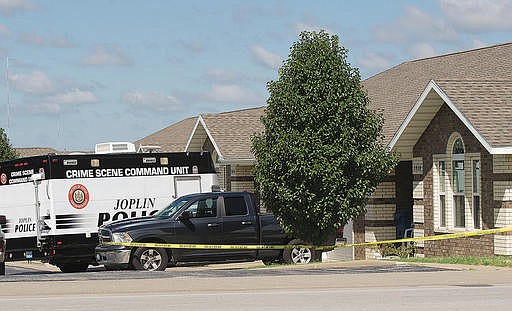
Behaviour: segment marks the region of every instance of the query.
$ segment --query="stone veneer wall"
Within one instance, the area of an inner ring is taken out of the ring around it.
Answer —
[[[395,176],[391,175],[379,184],[366,205],[366,213],[357,219],[354,223],[354,231],[355,243],[380,241],[396,238],[396,229],[394,220],[396,209],[396,195]],[[367,259],[379,257],[379,253],[376,247],[356,247],[354,254],[355,259]]]
[[[422,158],[424,171],[422,175],[414,175],[414,181],[416,188],[414,199],[416,214],[414,226],[415,236],[428,236],[444,233],[434,230],[433,183],[433,154],[446,154],[448,140],[454,131],[460,134],[465,146],[465,153],[480,154],[481,172],[481,200],[482,228],[486,229],[494,227],[493,179],[497,177],[492,173],[492,157],[447,105],[443,105],[437,113],[414,147],[413,156]],[[494,235],[485,235],[485,236],[424,242],[424,248],[419,248],[418,253],[427,256],[482,256],[494,254]],[[420,221],[421,207],[423,205],[423,222]],[[446,200],[452,199],[447,195]],[[423,196],[419,196],[422,189]]]
[[[254,193],[257,207],[260,208],[260,212],[265,212],[264,207],[260,205],[260,199],[257,187],[254,180],[254,176],[252,171],[254,166],[252,165],[226,165],[225,164],[217,166],[217,175],[219,179],[219,183],[221,190],[226,191],[234,191],[241,192],[245,191]]]
[[[380,241],[398,238],[397,221],[397,213],[401,213],[406,216],[405,221],[405,226],[410,227],[413,213],[412,206],[412,167],[413,165],[411,161],[401,161],[394,170],[385,180],[379,184],[366,205],[366,213],[358,218],[354,221],[354,243],[358,243]],[[378,258],[380,254],[377,247],[364,247],[355,247],[354,259],[365,259]]]

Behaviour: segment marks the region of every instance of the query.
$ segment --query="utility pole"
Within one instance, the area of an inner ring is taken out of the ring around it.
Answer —
[[[5,77],[6,81],[7,97],[7,103],[6,105],[7,111],[6,118],[7,116],[6,133],[10,135],[10,95],[9,76],[9,58],[7,54],[6,59],[6,72]]]

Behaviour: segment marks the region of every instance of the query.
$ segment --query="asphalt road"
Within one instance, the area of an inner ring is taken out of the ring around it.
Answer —
[[[83,273],[71,274],[33,269],[29,267],[8,267],[8,275],[0,281],[0,310],[92,310],[96,309],[121,310],[423,310],[509,310],[512,303],[512,269],[503,268],[415,265],[387,263],[354,262],[345,264],[322,264],[298,267],[280,267],[268,269],[249,269],[243,265],[222,265],[170,268],[163,272],[113,271],[103,271],[99,268]]]
[[[316,288],[257,290],[228,291],[222,290],[183,292],[174,293],[171,288],[168,293],[104,294],[86,294],[70,297],[66,295],[54,295],[47,297],[17,297],[0,299],[2,310],[93,310],[97,309],[120,310],[245,310],[379,310],[461,310],[469,311],[494,310],[510,310],[512,299],[510,293],[512,286],[506,285],[487,287],[467,287],[446,286],[424,287],[395,287],[349,288]]]

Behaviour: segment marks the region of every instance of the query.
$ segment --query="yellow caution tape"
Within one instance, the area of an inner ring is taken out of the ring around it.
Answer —
[[[299,247],[306,248],[317,248],[320,246],[308,245],[234,245],[212,244],[178,244],[156,243],[149,243],[127,242],[104,242],[103,244],[107,245],[111,245],[131,247],[150,247],[159,248],[192,249],[245,249],[249,250],[264,249],[283,249]],[[330,248],[334,248],[334,246],[329,246]]]
[[[441,240],[466,237],[477,236],[492,234],[503,233],[508,232],[512,232],[512,227],[506,227],[502,228],[472,231],[438,235],[412,238],[407,238],[392,240],[381,241],[347,244],[340,246],[341,247],[363,246],[370,245],[388,244],[397,243],[401,243],[419,241],[424,241]]]
[[[130,247],[143,247],[185,249],[244,249],[248,250],[267,249],[279,249],[302,248],[313,248],[317,250],[321,250],[339,248],[359,246],[401,243],[419,241],[424,241],[441,240],[467,237],[501,233],[512,232],[512,227],[504,227],[506,228],[489,229],[447,234],[443,234],[432,236],[408,238],[371,242],[358,243],[339,245],[315,246],[317,245],[234,245],[212,244],[179,244],[157,243],[122,242],[104,242],[103,245],[112,245]]]

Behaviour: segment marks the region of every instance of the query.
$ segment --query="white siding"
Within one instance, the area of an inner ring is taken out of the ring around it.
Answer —
[[[494,200],[497,201],[512,201],[512,181],[494,181],[493,184],[494,196]]]
[[[493,172],[496,173],[512,173],[512,155],[504,154],[506,155],[493,155]]]

